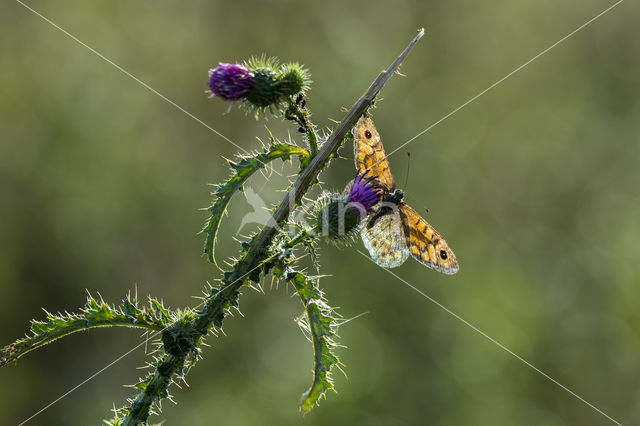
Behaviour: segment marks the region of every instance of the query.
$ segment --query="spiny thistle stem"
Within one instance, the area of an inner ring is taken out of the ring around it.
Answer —
[[[203,308],[195,314],[198,316],[191,320],[188,329],[183,330],[170,341],[170,333],[163,333],[163,343],[166,354],[156,366],[155,370],[143,384],[140,394],[133,400],[128,408],[122,409],[126,416],[122,423],[117,423],[115,419],[112,424],[132,425],[145,424],[151,412],[152,406],[168,396],[168,389],[175,376],[181,376],[187,364],[188,356],[197,357],[198,347],[202,342],[202,338],[208,333],[211,326],[221,327],[228,309],[232,306],[237,306],[237,300],[239,296],[239,289],[245,282],[246,278],[253,270],[249,269],[245,274],[240,274],[220,289],[212,289]],[[239,270],[239,266],[233,271]],[[187,338],[190,343],[186,344]]]
[[[183,367],[185,363],[187,354],[181,354],[176,356],[172,355],[166,355],[163,360],[158,366],[151,380],[145,388],[131,404],[130,412],[121,424],[124,426],[133,426],[141,424],[145,424],[150,414],[151,407],[162,398],[167,396],[167,390],[173,379],[173,375]]]
[[[284,248],[292,248],[308,239],[312,239],[315,237],[309,233],[310,231],[306,229],[304,229],[300,232],[289,241],[284,244]]]
[[[314,126],[309,119],[309,113],[307,109],[303,107],[299,109],[298,116],[302,122],[302,126],[305,130],[306,138],[307,139],[311,155],[313,155],[317,152],[318,148],[318,137]]]
[[[310,120],[310,114],[306,106],[306,101],[302,95],[299,95],[295,100],[291,97],[289,98],[288,103],[289,104],[284,114],[287,119],[294,121],[300,126],[299,131],[305,134],[309,150],[312,156],[318,151],[319,138],[314,125]]]

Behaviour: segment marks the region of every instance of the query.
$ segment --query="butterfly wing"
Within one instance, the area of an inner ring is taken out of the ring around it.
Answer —
[[[394,179],[390,171],[389,164],[379,134],[370,118],[361,117],[353,130],[354,138],[354,156],[357,169],[360,175],[374,176],[388,191],[392,191],[395,187]]]
[[[399,211],[395,209],[381,216],[370,226],[366,225],[361,233],[361,237],[365,246],[368,250],[371,257],[378,265],[387,268],[391,268],[399,266],[406,261],[409,256],[409,251]]]
[[[407,242],[411,255],[417,260],[427,266],[445,274],[454,274],[459,270],[459,265],[453,252],[446,242],[437,231],[412,208],[406,204],[401,204],[399,207]]]

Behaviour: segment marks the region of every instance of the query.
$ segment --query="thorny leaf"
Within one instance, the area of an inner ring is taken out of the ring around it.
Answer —
[[[300,165],[302,169],[309,161],[309,152],[305,149],[292,144],[280,143],[271,143],[273,144],[262,152],[250,156],[242,157],[236,162],[228,162],[234,174],[224,183],[218,186],[214,193],[216,200],[208,209],[211,214],[202,231],[206,236],[204,251],[209,261],[217,265],[214,255],[216,237],[222,217],[232,197],[238,190],[242,191],[243,185],[249,177],[253,175],[256,171],[266,166],[266,164],[276,159],[289,160],[293,156],[298,156],[300,160]]]
[[[0,350],[0,366],[16,360],[31,351],[72,333],[98,327],[118,326],[137,327],[153,330],[161,330],[167,325],[170,313],[163,307],[160,311],[161,304],[151,298],[149,307],[139,307],[137,300],[128,296],[123,302],[123,307],[111,306],[101,299],[97,299],[89,295],[84,307],[77,313],[53,314],[47,313],[46,320],[31,320],[31,333]]]
[[[325,396],[326,390],[334,390],[333,381],[331,374],[332,366],[341,362],[332,351],[336,346],[335,340],[338,322],[334,315],[333,309],[327,304],[322,293],[312,280],[300,272],[286,271],[285,276],[292,283],[305,306],[307,316],[306,323],[301,324],[302,329],[311,335],[314,352],[314,375],[312,385],[302,396],[300,404],[300,409],[303,413],[307,413],[319,402],[320,398]]]

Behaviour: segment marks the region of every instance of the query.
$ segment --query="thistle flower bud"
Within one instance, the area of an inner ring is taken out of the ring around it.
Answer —
[[[268,109],[273,112],[272,107],[277,108],[291,96],[302,94],[308,89],[311,82],[309,72],[304,67],[297,63],[288,63],[280,65],[276,58],[267,58],[263,56],[252,58],[242,64],[219,63],[217,68],[209,70],[209,80],[207,84],[210,88],[210,97],[216,96],[228,101],[243,100],[248,109],[254,111],[256,115]]]
[[[279,85],[281,93],[286,96],[292,96],[299,93],[303,93],[308,89],[311,82],[309,72],[304,67],[297,63],[288,63],[282,65],[279,71]]]

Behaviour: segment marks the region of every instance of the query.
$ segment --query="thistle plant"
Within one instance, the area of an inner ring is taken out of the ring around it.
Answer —
[[[379,92],[422,35],[421,31],[398,58],[380,74],[332,132],[319,132],[310,119],[305,96],[310,84],[310,73],[298,63],[281,64],[275,59],[253,58],[242,63],[221,63],[209,72],[210,95],[232,103],[240,103],[257,117],[267,114],[278,115],[297,126],[306,146],[271,138],[261,151],[229,161],[232,175],[213,192],[214,200],[207,210],[209,215],[202,231],[205,238],[204,252],[208,261],[215,263],[215,242],[222,218],[232,197],[240,191],[251,176],[275,160],[297,160],[300,172],[266,225],[258,232],[241,241],[239,255],[219,277],[217,285],[206,285],[201,305],[179,309],[168,309],[158,299],[150,297],[147,304],[140,303],[136,296],[127,295],[120,304],[111,304],[89,295],[83,308],[72,314],[47,314],[45,320],[33,320],[26,336],[3,348],[0,353],[0,366],[8,365],[28,353],[72,333],[98,327],[135,327],[144,329],[158,344],[148,363],[148,373],[134,384],[135,393],[105,423],[112,425],[131,425],[148,424],[150,415],[157,414],[162,400],[169,397],[170,386],[182,380],[204,353],[203,344],[205,339],[219,332],[228,314],[238,307],[242,289],[257,285],[270,276],[291,284],[302,303],[304,314],[299,324],[310,338],[313,348],[313,375],[311,386],[303,393],[299,406],[302,413],[310,411],[328,391],[333,389],[332,368],[341,363],[335,353],[338,326],[344,321],[329,304],[320,286],[319,278],[307,274],[300,262],[300,252],[309,253],[316,266],[320,239],[345,240],[357,233],[361,223],[379,201],[379,195],[371,179],[358,175],[342,193],[325,194],[313,202],[302,197],[319,183],[319,175],[337,154],[359,117],[367,112]],[[308,223],[293,223],[289,217],[297,210],[307,211]]]

